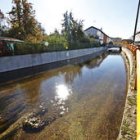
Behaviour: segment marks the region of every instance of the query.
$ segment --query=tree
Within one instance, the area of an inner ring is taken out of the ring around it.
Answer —
[[[64,16],[64,19],[62,25],[62,29],[63,27],[62,32],[63,34],[66,38],[69,43],[70,43],[72,38],[71,33],[71,26],[72,26],[68,12],[69,11],[66,11],[63,16]]]
[[[55,28],[54,33],[55,35],[59,35],[59,31],[56,29]]]
[[[54,33],[50,34],[47,38],[47,40],[49,43],[49,47],[53,47],[51,48],[49,49],[51,50],[63,50],[68,49],[68,43],[65,37],[65,35],[64,37],[61,33],[60,35],[57,29],[55,29]]]
[[[35,18],[35,11],[33,9],[32,4],[27,1],[29,0],[14,0],[12,1],[13,5],[12,9],[9,13],[10,19],[9,19],[11,26],[11,28],[9,32],[10,36],[13,37],[23,40],[31,41],[31,42],[35,43],[39,42],[43,40],[44,30],[45,29],[42,29],[41,25]]]
[[[19,0],[13,0],[13,2],[11,2],[15,5],[11,8],[13,9],[9,12],[10,19],[9,19],[11,26],[10,32],[9,32],[12,37],[17,37],[15,38],[23,39],[24,37],[24,30],[22,24],[22,14],[23,16],[22,9],[23,9],[21,3],[21,1]]]
[[[67,40],[70,45],[75,42],[80,41],[80,38],[81,40],[84,36],[83,29],[83,20],[79,20],[79,21],[74,19],[73,16],[72,12],[68,13],[68,11],[66,11],[63,16],[64,16],[64,17],[62,25],[62,31],[63,35],[65,35]]]
[[[79,41],[84,37],[83,26],[83,20],[78,20],[80,21],[75,20],[73,21],[73,25],[72,32],[73,40],[78,41]]]
[[[2,36],[6,35],[8,28],[6,25],[6,18],[1,10],[0,11],[0,36]]]
[[[4,19],[4,15],[2,11],[0,9],[0,29],[2,29],[2,23]]]

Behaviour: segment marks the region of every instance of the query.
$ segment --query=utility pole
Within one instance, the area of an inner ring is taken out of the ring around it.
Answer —
[[[137,27],[138,20],[139,14],[140,4],[140,0],[139,1],[137,11],[136,19],[134,32],[133,39],[133,45],[135,42],[135,38]]]

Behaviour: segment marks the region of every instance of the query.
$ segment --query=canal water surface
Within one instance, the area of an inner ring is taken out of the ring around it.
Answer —
[[[0,88],[0,139],[15,140],[116,140],[118,135],[121,122],[123,114],[126,95],[127,81],[127,76],[124,60],[120,54],[115,55],[109,54],[105,54],[81,64],[69,65],[53,70],[48,71],[38,75],[31,78],[26,79],[19,82],[15,82],[6,86]]]

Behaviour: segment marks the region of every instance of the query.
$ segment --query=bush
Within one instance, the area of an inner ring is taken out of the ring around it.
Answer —
[[[79,40],[81,41],[79,42],[84,43],[90,43],[90,40],[87,38],[83,38]]]
[[[47,51],[62,51],[67,49],[64,44],[60,43],[59,44],[57,43],[49,43],[48,48],[47,46]]]
[[[15,55],[31,54],[38,53],[46,52],[61,51],[69,50],[82,49],[88,48],[99,47],[100,45],[100,44],[96,42],[92,43],[85,43],[78,42],[74,43],[70,43],[72,44],[68,47],[70,48],[65,48],[64,44],[49,43],[49,44],[50,45],[46,46],[42,44],[38,44],[24,43],[16,43],[15,48]]]
[[[42,44],[38,44],[24,43],[15,43],[15,54],[17,55],[24,54],[28,54],[39,53],[47,51],[47,50],[46,46]]]
[[[81,40],[70,43],[68,43],[65,37],[61,35],[57,34],[57,36],[55,33],[54,35],[50,35],[47,40],[48,44],[49,45],[45,45],[45,41],[41,43],[35,44],[27,42],[20,42],[14,43],[14,54],[17,55],[30,54],[46,52],[59,51],[71,50],[76,49],[81,49],[88,48],[99,47],[100,45],[100,43],[93,39],[91,40],[87,38],[82,38]]]
[[[62,51],[63,50],[68,48],[68,43],[65,37],[61,35],[57,34],[53,34],[49,36],[47,40],[49,43],[49,49],[52,45],[53,49],[52,49],[53,51],[56,47],[56,50],[60,50],[61,47]],[[59,46],[60,48],[58,48]]]

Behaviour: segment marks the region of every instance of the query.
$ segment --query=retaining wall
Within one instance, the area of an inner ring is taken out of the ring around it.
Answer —
[[[70,59],[87,55],[94,53],[96,53],[105,50],[105,48],[101,47],[99,48],[84,49],[76,50],[67,51],[57,52],[43,53],[37,54],[21,55],[17,56],[13,56],[1,57],[0,60],[0,72],[5,72],[14,70],[18,69],[31,67],[45,64],[60,61]]]
[[[137,54],[136,52],[137,60],[136,58],[137,62],[137,140],[140,140],[140,49],[137,49]]]
[[[135,88],[136,70],[136,64],[135,57],[129,49],[122,47],[122,53],[126,66],[128,78],[128,87],[126,101],[124,110],[123,117],[120,129],[120,132],[118,137],[117,140],[136,140],[136,92]]]
[[[54,52],[37,54],[21,55],[17,56],[13,56],[1,57],[0,60],[0,85],[2,85],[6,83],[7,82],[20,79],[25,77],[32,76],[41,72],[52,69],[58,67],[68,64],[82,63],[83,62],[87,60],[95,57],[105,52],[106,51],[106,47],[101,47],[97,48],[83,49],[76,50],[64,51],[58,52]]]

